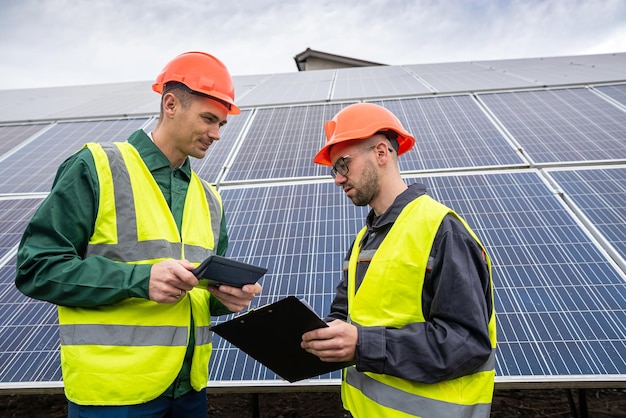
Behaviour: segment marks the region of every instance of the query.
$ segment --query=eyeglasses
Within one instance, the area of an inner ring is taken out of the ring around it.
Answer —
[[[346,159],[358,154],[372,149],[377,146],[375,145],[359,150],[347,155],[340,157],[335,163],[331,169],[331,177],[336,178],[337,173],[342,174],[340,175],[345,176],[348,174],[349,170]]]

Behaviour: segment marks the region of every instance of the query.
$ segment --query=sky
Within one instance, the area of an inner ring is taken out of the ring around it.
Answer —
[[[294,57],[308,48],[323,52],[391,65],[563,56],[626,52],[626,0],[293,0],[0,0],[0,90],[153,80],[169,60],[181,53],[196,50],[208,52],[223,61],[233,75],[285,73],[298,71]]]

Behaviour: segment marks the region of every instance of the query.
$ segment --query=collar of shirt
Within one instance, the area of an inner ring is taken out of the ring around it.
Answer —
[[[152,172],[166,167],[170,167],[170,163],[168,159],[153,141],[151,137],[144,131],[140,129],[132,134],[128,139],[128,142],[136,148],[147,167]],[[174,169],[178,169],[187,176],[189,180],[191,177],[191,170],[189,158],[186,159],[182,166]]]
[[[387,224],[394,223],[397,218],[406,205],[418,197],[426,193],[426,185],[419,183],[415,183],[408,186],[407,190],[398,195],[391,206],[381,215],[377,217],[372,209],[370,211],[366,219],[366,225],[370,228],[377,229],[386,226]]]

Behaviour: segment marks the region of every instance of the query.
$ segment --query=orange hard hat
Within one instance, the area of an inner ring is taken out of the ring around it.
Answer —
[[[397,117],[389,110],[381,106],[371,103],[357,103],[345,107],[335,115],[333,119],[325,123],[324,128],[327,139],[326,143],[314,157],[313,162],[318,164],[332,166],[330,158],[330,148],[334,145],[341,142],[368,138],[381,131],[393,131],[397,136],[398,146],[397,153],[400,155],[410,150],[414,146],[415,138],[405,130]]]
[[[178,82],[183,84],[193,91],[212,97],[225,104],[229,110],[228,114],[240,114],[240,109],[234,104],[234,97],[235,95],[233,81],[226,67],[220,60],[209,54],[202,52],[186,52],[176,57],[170,61],[156,78],[156,82],[152,85],[152,89],[157,93],[162,94],[164,85],[169,82]]]

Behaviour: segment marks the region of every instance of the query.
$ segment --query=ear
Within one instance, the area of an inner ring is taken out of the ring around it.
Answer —
[[[383,142],[379,142],[376,146],[376,153],[377,159],[379,162],[384,164],[390,156],[389,154],[390,150],[388,146]]]
[[[173,117],[176,112],[177,108],[178,108],[179,102],[176,96],[170,92],[165,94],[162,99],[162,104],[164,115],[167,117]]]

